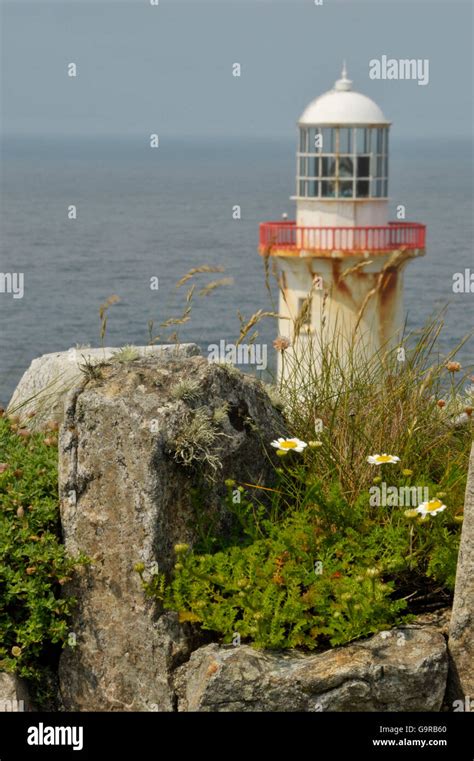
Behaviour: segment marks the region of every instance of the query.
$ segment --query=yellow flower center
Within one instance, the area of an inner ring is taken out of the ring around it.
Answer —
[[[428,502],[426,506],[426,511],[429,512],[434,511],[438,509],[442,506],[442,502],[438,499],[433,499]]]
[[[390,455],[380,455],[376,457],[377,461],[382,463],[386,462],[390,462],[392,460],[392,456]]]
[[[297,443],[293,441],[289,440],[281,441],[279,445],[281,449],[288,449],[295,448],[297,447]]]

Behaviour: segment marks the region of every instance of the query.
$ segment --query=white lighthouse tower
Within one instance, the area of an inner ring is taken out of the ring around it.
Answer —
[[[425,253],[425,226],[418,223],[388,222],[388,142],[390,124],[377,104],[368,97],[353,90],[344,64],[342,73],[332,89],[311,102],[300,117],[296,189],[296,221],[265,222],[260,225],[260,254],[277,258],[280,285],[279,333],[291,343],[286,355],[307,354],[308,342],[312,342],[314,360],[322,340],[330,341],[342,359],[354,347],[363,359],[395,344],[403,325],[403,270],[408,259]],[[280,355],[279,373],[286,374],[293,363],[286,361],[282,365]]]

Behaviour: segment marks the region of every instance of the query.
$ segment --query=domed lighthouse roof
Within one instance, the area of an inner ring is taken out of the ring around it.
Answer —
[[[350,124],[351,125],[389,125],[390,123],[376,103],[368,97],[352,90],[352,81],[348,79],[345,63],[340,77],[335,83],[333,89],[316,98],[305,109],[298,122],[300,126],[322,125],[327,126]]]

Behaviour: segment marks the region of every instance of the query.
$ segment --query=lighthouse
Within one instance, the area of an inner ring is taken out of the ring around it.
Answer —
[[[279,311],[279,334],[290,347],[279,355],[279,375],[285,376],[298,359],[301,370],[309,354],[317,365],[323,342],[330,343],[341,361],[354,354],[364,360],[397,345],[403,328],[403,273],[408,260],[425,254],[425,226],[419,223],[388,219],[389,191],[389,122],[377,104],[367,96],[354,90],[344,65],[341,76],[330,90],[309,103],[299,119],[296,180],[296,219],[261,223],[259,254],[274,258],[280,288]]]

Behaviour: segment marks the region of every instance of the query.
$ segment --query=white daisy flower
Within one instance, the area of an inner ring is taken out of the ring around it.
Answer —
[[[400,458],[397,456],[391,455],[385,454],[379,454],[371,455],[367,457],[367,462],[371,464],[377,465],[381,465],[389,463],[392,464],[399,462]]]
[[[286,452],[291,450],[297,452],[302,453],[307,446],[307,443],[295,437],[290,439],[279,438],[271,442],[271,446],[275,447],[277,450]]]
[[[424,516],[432,515],[433,516],[445,510],[447,505],[444,505],[440,499],[434,497],[434,499],[424,502],[417,507],[416,510],[419,513]]]

